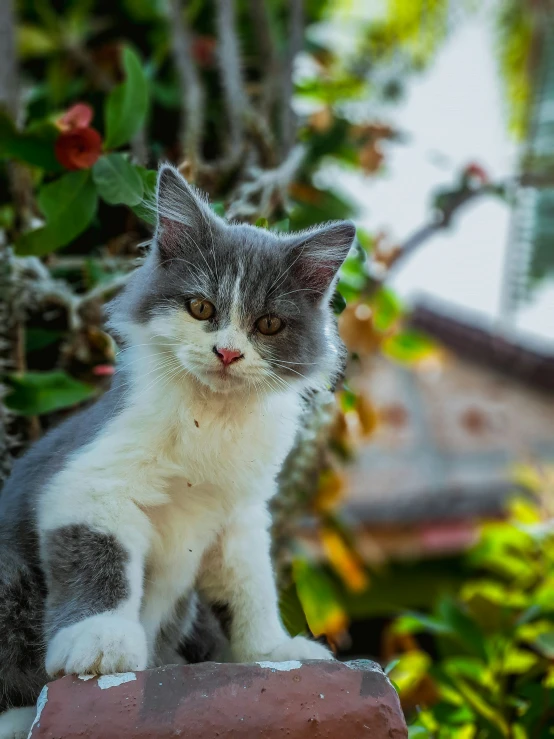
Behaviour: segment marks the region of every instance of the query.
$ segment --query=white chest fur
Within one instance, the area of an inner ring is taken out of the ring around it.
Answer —
[[[196,397],[190,388],[170,387],[154,396],[141,392],[134,393],[124,410],[112,419],[92,442],[75,454],[64,469],[48,484],[39,506],[39,524],[42,531],[70,524],[83,524],[112,533],[128,548],[143,553],[145,577],[140,606],[142,622],[151,638],[177,599],[193,585],[204,554],[212,546],[228,520],[254,504],[263,505],[273,493],[275,477],[294,440],[301,405],[297,394],[289,392],[267,396],[261,401],[255,393],[240,396],[224,395],[214,398]],[[139,568],[135,568],[129,577],[142,577]]]

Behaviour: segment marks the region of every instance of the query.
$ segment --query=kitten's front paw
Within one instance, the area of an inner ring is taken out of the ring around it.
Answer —
[[[266,656],[264,656],[264,660],[276,662],[280,662],[294,660],[302,661],[311,660],[330,660],[335,659],[328,648],[307,638],[301,636],[297,636],[287,640],[274,649]]]
[[[112,614],[98,614],[68,627],[62,628],[49,643],[46,656],[46,669],[49,675],[53,677],[63,674],[107,674],[145,669],[147,664],[147,645],[145,631],[139,623]]]

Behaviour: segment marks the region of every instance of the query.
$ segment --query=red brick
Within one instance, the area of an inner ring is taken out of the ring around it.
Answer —
[[[397,694],[377,664],[364,660],[344,664],[333,662],[234,664],[207,663],[187,666],[170,666],[148,671],[85,680],[72,675],[48,684],[43,694],[42,705],[30,735],[31,739],[101,739],[185,737],[189,739],[214,739],[218,737],[302,738],[381,739],[406,739],[407,731]]]

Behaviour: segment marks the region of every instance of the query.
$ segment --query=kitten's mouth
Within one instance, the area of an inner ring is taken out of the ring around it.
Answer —
[[[248,378],[244,376],[242,372],[238,372],[231,366],[223,366],[216,368],[211,367],[205,369],[203,373],[206,384],[207,384],[218,389],[222,388],[229,389],[234,386],[239,385],[243,385],[248,382]]]

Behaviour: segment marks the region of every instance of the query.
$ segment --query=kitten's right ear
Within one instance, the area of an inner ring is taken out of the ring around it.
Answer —
[[[157,212],[156,243],[161,256],[165,259],[177,257],[187,250],[189,244],[198,243],[205,229],[209,228],[209,220],[214,217],[207,203],[186,181],[176,168],[164,163],[159,171],[157,185]]]

